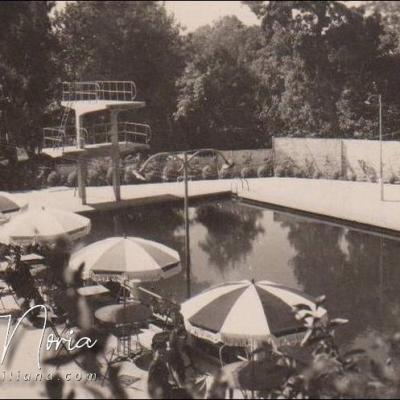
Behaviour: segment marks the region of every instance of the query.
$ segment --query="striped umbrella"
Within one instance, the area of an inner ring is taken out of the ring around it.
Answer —
[[[94,275],[97,280],[105,280],[117,278],[145,281],[154,281],[163,278],[167,278],[181,271],[180,259],[179,255],[175,250],[156,242],[143,239],[136,237],[112,237],[91,244],[81,249],[71,256],[70,266],[73,270],[77,270],[84,263],[83,278],[86,279]]]
[[[326,310],[317,307],[312,298],[298,291],[272,282],[262,281],[256,283],[248,281],[227,283],[210,289],[182,303],[181,311],[184,318],[187,331],[196,336],[217,343],[222,343],[233,346],[250,346],[270,340],[279,346],[299,343],[305,335],[305,329],[301,321],[296,320],[293,307],[300,304],[305,304],[318,313],[321,318],[326,317]]]
[[[10,217],[4,214],[5,213],[0,212],[0,225],[1,225],[9,221],[10,218],[8,218]]]
[[[0,213],[4,213],[3,214],[16,212],[27,207],[27,202],[24,201],[19,197],[14,196],[6,192],[0,192]]]
[[[18,214],[7,223],[1,226],[0,231],[0,242],[6,244],[28,245],[33,243],[42,242],[51,242],[63,237],[73,240],[78,239],[86,235],[90,232],[91,224],[89,219],[73,213],[61,210],[41,207],[43,208],[29,208],[28,210]]]

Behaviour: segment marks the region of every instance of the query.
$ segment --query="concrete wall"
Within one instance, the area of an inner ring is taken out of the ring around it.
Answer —
[[[299,138],[275,138],[273,141],[274,167],[275,172],[279,175],[281,170],[292,170],[293,173],[288,175],[295,176],[303,171],[305,175],[309,175],[309,177],[316,177],[319,175],[325,177],[333,177],[341,172],[341,141],[336,139],[321,139]]]
[[[380,174],[380,141],[366,140],[336,139],[290,138],[275,138],[273,142],[274,164],[275,174],[283,176],[287,175],[308,177],[337,178],[364,181],[376,181]],[[400,180],[400,142],[394,141],[383,141],[382,146],[383,170],[384,181],[394,183]]]

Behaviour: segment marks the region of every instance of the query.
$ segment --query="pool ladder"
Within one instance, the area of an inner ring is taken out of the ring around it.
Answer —
[[[232,193],[238,195],[239,189],[239,185],[241,186],[241,190],[244,191],[245,190],[249,191],[250,189],[249,183],[247,179],[245,178],[239,177],[235,177],[231,182],[230,188]]]

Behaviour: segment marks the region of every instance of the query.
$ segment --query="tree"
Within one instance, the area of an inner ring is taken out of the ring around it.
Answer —
[[[257,94],[258,87],[256,77],[250,68],[250,59],[259,39],[252,28],[247,28],[235,17],[225,17],[212,26],[201,27],[191,35],[189,47],[191,54],[184,73],[178,82],[179,94],[177,109],[175,117],[185,132],[186,147],[198,147],[241,148],[263,146],[266,140],[259,118],[259,110]]]
[[[9,137],[13,143],[24,147],[31,153],[40,142],[42,128],[46,119],[46,110],[53,94],[53,87],[57,72],[54,54],[57,44],[53,33],[49,14],[55,2],[41,1],[11,1],[2,4],[0,16],[0,85],[8,101],[2,102],[2,125],[6,124]]]
[[[184,65],[183,43],[178,26],[161,3],[153,1],[146,2],[128,1],[82,1],[68,3],[63,11],[56,16],[56,26],[58,37],[63,46],[61,56],[65,67],[64,76],[66,80],[134,80],[137,86],[139,99],[146,101],[147,106],[142,115],[153,127],[154,135],[153,148],[165,148],[171,140],[174,132],[171,123],[171,117],[176,103],[176,92],[175,81],[181,73]]]
[[[268,112],[273,111],[274,130],[284,135],[319,136],[358,136],[372,135],[376,124],[376,114],[363,103],[370,94],[387,90],[388,86],[381,71],[389,71],[394,68],[391,54],[395,45],[384,39],[384,30],[381,17],[378,13],[366,12],[365,7],[351,8],[340,2],[332,1],[296,1],[282,2],[272,1],[270,2],[245,2],[260,19],[266,38],[266,45],[255,64],[258,75],[266,88],[271,87],[271,94],[267,96],[265,104]]]

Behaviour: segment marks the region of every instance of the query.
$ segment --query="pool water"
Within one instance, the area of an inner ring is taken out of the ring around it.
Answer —
[[[315,296],[326,294],[326,306],[331,316],[350,319],[350,323],[340,328],[337,339],[345,345],[362,346],[370,344],[380,335],[393,333],[400,329],[400,240],[290,213],[255,207],[232,200],[223,200],[203,203],[190,208],[191,292],[195,294],[218,283],[245,279],[270,280],[296,288]],[[86,241],[91,242],[115,235],[137,236],[160,242],[177,250],[184,261],[184,223],[182,207],[167,205],[155,205],[118,213],[104,213],[92,218],[92,233]],[[148,288],[179,301],[186,298],[185,270],[181,274],[162,282],[147,284]]]

